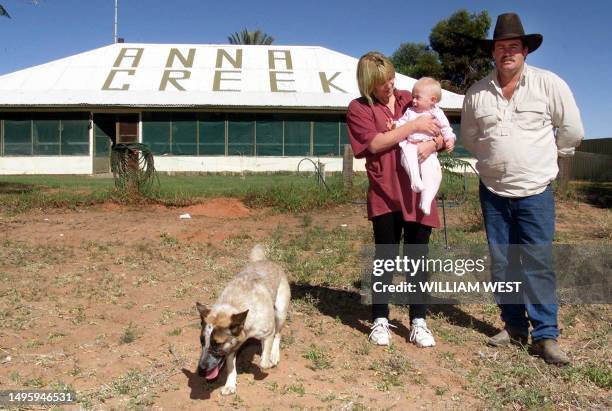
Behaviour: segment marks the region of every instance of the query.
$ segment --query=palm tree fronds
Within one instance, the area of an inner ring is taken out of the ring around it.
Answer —
[[[11,17],[4,7],[1,4],[0,6],[0,16],[4,16],[10,18],[11,18]]]
[[[242,31],[233,33],[227,38],[230,44],[257,45],[269,45],[274,42],[274,38],[265,33],[258,29],[253,31],[249,31],[246,27]]]

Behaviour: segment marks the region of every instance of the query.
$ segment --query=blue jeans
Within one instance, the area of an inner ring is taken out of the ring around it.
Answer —
[[[521,281],[523,285],[523,295],[517,300],[515,295],[510,301],[507,296],[500,294],[494,295],[501,311],[501,317],[506,326],[527,332],[530,322],[532,327],[532,342],[544,339],[556,339],[559,334],[557,321],[558,307],[556,296],[556,282],[552,258],[552,243],[554,235],[555,215],[554,195],[550,184],[543,193],[526,197],[510,198],[497,195],[487,189],[481,182],[479,187],[480,199],[491,258],[491,281]],[[546,303],[540,303],[542,294]]]

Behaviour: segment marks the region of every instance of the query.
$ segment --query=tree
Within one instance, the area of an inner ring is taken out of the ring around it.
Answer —
[[[486,10],[478,14],[470,14],[465,10],[459,10],[448,18],[437,23],[432,30],[429,39],[431,48],[438,53],[444,74],[444,78],[454,90],[464,94],[472,84],[486,75],[493,67],[491,55],[487,54],[480,45],[479,39],[485,39],[491,24],[491,20]]]
[[[227,37],[230,44],[258,45],[269,45],[274,42],[274,38],[265,33],[258,29],[253,31],[249,31],[248,29],[244,28],[242,31],[234,33]]]
[[[491,24],[491,20],[486,10],[476,14],[471,14],[464,10],[459,10],[446,19],[437,23],[432,30],[429,37],[429,46],[422,43],[403,43],[394,53],[391,58],[398,72],[416,78],[428,76],[440,79],[444,88],[456,92],[465,93],[472,84],[486,75],[493,68],[491,56],[484,52],[477,41],[486,37]]]
[[[0,17],[4,17],[11,18],[11,17],[5,8],[0,3]],[[40,0],[30,0],[31,3],[35,5],[39,3]]]
[[[424,76],[428,76],[436,78],[441,78],[443,73],[441,64],[437,53],[424,43],[402,43],[398,49],[391,55],[391,60],[397,71],[413,78],[419,78]]]
[[[11,18],[9,14],[6,10],[1,4],[0,6],[0,16],[4,16],[10,18]]]

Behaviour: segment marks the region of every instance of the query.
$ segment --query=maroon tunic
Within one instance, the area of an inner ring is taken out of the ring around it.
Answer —
[[[357,98],[348,105],[347,122],[350,142],[356,158],[366,158],[366,169],[369,181],[367,206],[368,206],[368,219],[392,212],[401,211],[406,222],[415,222],[435,228],[440,226],[437,208],[434,198],[429,216],[425,216],[419,208],[420,194],[411,190],[409,177],[401,165],[400,156],[401,152],[398,144],[375,155],[368,150],[369,145],[377,134],[387,131],[387,121],[399,119],[407,109],[412,97],[410,92],[395,90],[395,111],[394,115],[385,105],[376,102],[371,108],[365,98]]]

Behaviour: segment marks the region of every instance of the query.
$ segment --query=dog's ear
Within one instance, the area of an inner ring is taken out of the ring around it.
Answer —
[[[210,309],[203,305],[198,302],[196,302],[196,306],[199,313],[203,322],[206,317],[207,317],[210,312]]]
[[[245,310],[245,311],[240,313],[234,314],[231,317],[230,329],[232,333],[232,334],[236,335],[240,333],[240,332],[244,326],[244,323],[248,314],[249,310]]]

